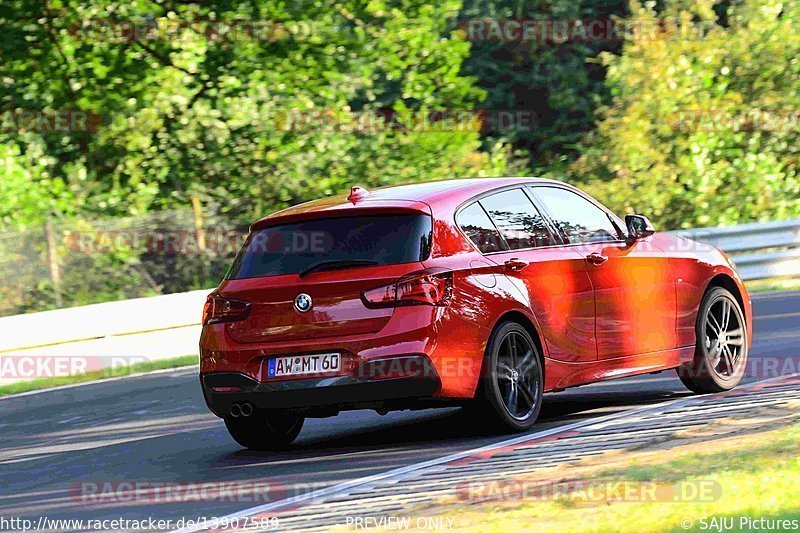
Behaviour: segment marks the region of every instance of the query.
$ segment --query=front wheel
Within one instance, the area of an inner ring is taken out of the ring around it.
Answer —
[[[741,381],[747,364],[748,350],[747,330],[743,312],[736,298],[728,291],[721,287],[713,287],[707,293],[701,303],[696,324],[696,335],[697,339],[694,358],[691,364],[678,369],[678,374],[682,382],[692,391],[698,393],[714,393],[730,390]]]
[[[295,440],[302,428],[305,418],[280,412],[255,411],[250,417],[228,417],[224,419],[227,429],[234,440],[243,447],[254,450],[267,451],[275,451],[284,449]]]
[[[526,329],[516,322],[505,322],[496,328],[492,334],[486,349],[482,382],[479,401],[489,416],[493,426],[508,430],[520,431],[528,429],[534,424],[539,414],[542,404],[544,385],[544,375],[541,356],[533,339]]]

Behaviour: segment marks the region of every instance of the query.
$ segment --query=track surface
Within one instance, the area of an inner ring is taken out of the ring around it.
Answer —
[[[244,451],[230,439],[221,421],[206,411],[194,369],[160,374],[0,400],[0,516],[29,518],[138,519],[149,517],[169,519],[222,516],[265,502],[222,498],[215,501],[171,503],[144,501],[113,501],[95,506],[80,500],[79,484],[132,482],[157,483],[254,482],[318,487],[354,479],[503,440],[509,436],[488,436],[458,409],[392,413],[384,417],[370,411],[347,412],[333,418],[308,420],[293,450],[277,454]],[[660,374],[623,379],[547,395],[535,431],[689,394],[672,371]],[[780,292],[754,296],[755,329],[746,382],[800,370],[800,292]],[[270,493],[272,499],[283,494],[279,491]]]

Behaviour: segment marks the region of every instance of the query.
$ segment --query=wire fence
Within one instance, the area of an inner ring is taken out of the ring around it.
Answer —
[[[196,205],[194,209],[173,210],[109,220],[66,220],[52,219],[39,227],[0,235],[0,316],[10,315],[124,299],[174,293],[215,286],[223,277],[247,231],[247,225],[232,221],[205,206],[201,211]]]

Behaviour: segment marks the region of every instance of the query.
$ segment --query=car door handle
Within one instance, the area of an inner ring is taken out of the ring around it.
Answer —
[[[600,265],[608,261],[608,257],[596,252],[592,253],[585,257],[589,262],[595,265]]]
[[[529,263],[517,258],[513,258],[508,260],[504,262],[505,267],[509,270],[518,271],[523,269],[529,265]]]

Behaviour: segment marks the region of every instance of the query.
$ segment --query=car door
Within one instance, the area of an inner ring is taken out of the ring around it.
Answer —
[[[479,238],[483,241],[477,245],[522,292],[541,327],[549,357],[565,361],[596,361],[596,348],[594,336],[594,298],[592,288],[583,257],[570,247],[565,247],[535,206],[523,186],[492,193],[461,210],[456,218],[460,226],[471,239]],[[487,232],[477,233],[470,230],[489,225],[496,229],[496,238],[486,238]],[[492,241],[499,241],[493,249]]]
[[[584,259],[594,289],[596,310],[596,332],[598,359],[607,359],[648,353],[675,348],[676,342],[674,325],[676,320],[675,285],[668,258],[649,238],[631,242],[625,239],[620,220],[587,196],[569,188],[547,184],[532,186],[530,190],[560,233]]]

